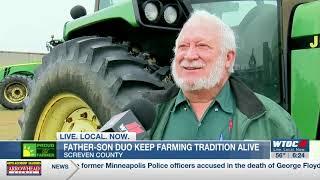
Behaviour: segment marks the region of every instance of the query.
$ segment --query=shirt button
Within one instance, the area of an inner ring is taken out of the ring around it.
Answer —
[[[214,111],[217,112],[218,112],[218,108],[215,108]]]

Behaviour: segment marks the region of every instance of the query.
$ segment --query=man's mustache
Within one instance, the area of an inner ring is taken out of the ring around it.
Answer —
[[[183,60],[180,62],[180,66],[184,68],[202,68],[206,66],[206,65],[203,61],[199,60],[190,61],[188,60]]]

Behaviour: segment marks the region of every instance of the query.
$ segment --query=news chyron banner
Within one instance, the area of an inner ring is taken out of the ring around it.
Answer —
[[[0,179],[116,179],[162,179],[202,179],[265,179],[277,178],[286,179],[320,179],[320,141],[313,141],[305,139],[276,139],[269,141],[166,141],[146,141],[136,140],[135,133],[57,133],[57,141],[0,141]]]

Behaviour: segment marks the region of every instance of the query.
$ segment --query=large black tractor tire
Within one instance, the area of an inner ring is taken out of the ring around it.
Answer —
[[[23,75],[15,74],[13,75],[9,75],[7,76],[1,81],[0,86],[0,104],[8,109],[14,110],[15,109],[21,109],[23,106],[23,100],[27,97],[30,92],[30,84],[31,78],[27,76]]]
[[[95,114],[101,125],[105,124],[112,116],[120,112],[122,108],[135,99],[146,98],[145,94],[157,90],[162,91],[166,89],[169,85],[161,80],[165,77],[158,74],[164,69],[154,69],[158,67],[152,66],[153,70],[150,70],[150,66],[142,55],[133,55],[125,43],[113,43],[112,38],[96,37],[81,37],[66,42],[55,47],[51,53],[45,56],[42,64],[35,75],[32,85],[32,92],[27,100],[24,114],[20,124],[22,124],[22,139],[27,140],[40,138],[35,137],[35,130],[39,128],[38,121],[48,102],[62,93],[68,93],[76,96],[82,99],[90,108]],[[60,105],[68,107],[65,103]],[[55,111],[50,116],[55,116]]]

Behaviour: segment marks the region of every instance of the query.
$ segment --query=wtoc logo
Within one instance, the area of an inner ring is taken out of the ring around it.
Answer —
[[[288,140],[284,139],[286,140],[272,140],[271,151],[274,152],[309,152],[309,140]]]

